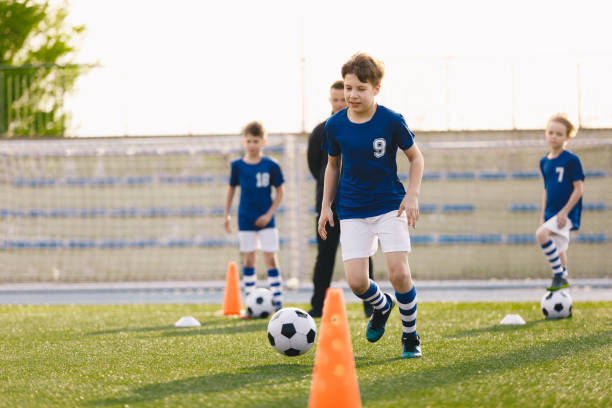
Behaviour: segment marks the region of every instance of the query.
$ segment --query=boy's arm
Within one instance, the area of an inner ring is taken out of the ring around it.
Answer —
[[[269,224],[274,214],[280,205],[283,197],[284,190],[282,185],[280,185],[275,187],[276,192],[275,197],[270,207],[266,213],[262,215],[255,221],[255,225],[262,228]]]
[[[230,213],[231,205],[235,191],[235,186],[234,186],[229,185],[228,188],[226,195],[225,205],[224,212],[224,227],[226,232],[231,233],[231,228],[230,223],[231,217]]]
[[[318,224],[318,233],[324,241],[327,237],[327,233],[325,227],[328,222],[332,227],[334,226],[333,215],[331,208],[331,204],[335,196],[340,174],[340,155],[335,156],[328,156],[328,160],[325,172],[323,194],[321,212]]]
[[[542,194],[541,203],[540,221],[540,225],[542,225],[544,223],[545,217],[545,212],[547,196],[546,190],[544,189]]]
[[[415,228],[416,222],[419,218],[418,195],[419,196],[422,177],[424,169],[424,159],[420,150],[416,144],[414,144],[408,149],[404,150],[404,153],[410,162],[409,179],[409,184],[405,196],[400,205],[398,212],[398,218],[405,210],[406,212],[408,225]]]
[[[557,220],[559,228],[563,228],[567,221],[567,217],[569,212],[576,204],[582,196],[583,192],[583,180],[577,180],[573,182],[573,191],[564,207],[557,213]]]

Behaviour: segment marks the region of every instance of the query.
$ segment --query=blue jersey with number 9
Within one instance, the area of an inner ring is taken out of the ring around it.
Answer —
[[[398,150],[408,150],[414,143],[414,135],[408,128],[403,116],[379,104],[375,113],[369,121],[361,124],[352,123],[348,118],[346,109],[340,111],[328,119],[325,127],[327,151],[330,156],[342,155],[342,170],[337,197],[337,212],[340,219],[363,218],[379,215],[398,209],[405,195],[405,190],[397,175],[396,155]]]
[[[232,161],[231,166],[231,172],[229,184],[234,187],[239,185],[241,189],[240,199],[238,213],[238,226],[240,231],[253,231],[263,229],[258,227],[254,224],[258,217],[266,213],[272,205],[272,197],[271,192],[272,186],[279,187],[284,181],[280,167],[276,161],[267,157],[262,157],[259,163],[253,164],[246,163],[242,158]],[[275,220],[273,215],[269,224],[263,228],[271,228],[275,227]]]

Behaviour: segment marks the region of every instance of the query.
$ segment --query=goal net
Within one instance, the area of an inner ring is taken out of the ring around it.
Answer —
[[[4,141],[0,147],[0,282],[60,281],[65,282],[188,280],[224,280],[229,260],[241,262],[236,235],[224,233],[222,215],[229,174],[229,162],[242,154],[241,138],[237,136],[199,137],[125,138]],[[489,135],[478,140],[450,135],[417,135],[426,163],[420,200],[421,218],[411,234],[413,250],[409,257],[415,279],[506,278],[549,277],[548,265],[535,242],[542,186],[537,163],[547,149],[539,133],[532,138],[517,138],[512,141]],[[309,282],[316,257],[314,183],[306,164],[306,135],[271,135],[264,153],[278,160],[285,175],[285,196],[276,218],[282,242],[279,257],[282,275]],[[583,218],[580,232],[574,233],[568,254],[570,273],[575,277],[606,277],[612,269],[611,257],[603,256],[612,250],[612,139],[607,135],[592,137],[581,134],[568,147],[581,157],[586,175]],[[374,261],[376,278],[386,279],[386,264],[379,250]],[[407,183],[409,165],[402,153],[398,157],[400,177]],[[343,279],[342,257],[338,256],[334,279]],[[264,269],[260,255],[257,268]],[[234,213],[239,199],[234,197]]]

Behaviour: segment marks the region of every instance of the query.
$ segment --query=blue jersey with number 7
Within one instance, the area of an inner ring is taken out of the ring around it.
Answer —
[[[540,168],[543,178],[546,196],[545,221],[557,214],[565,205],[568,201],[574,189],[573,182],[580,180],[584,180],[585,178],[580,160],[577,155],[564,149],[557,157],[550,159],[545,155],[540,161]],[[572,230],[579,230],[582,207],[582,196],[575,206],[569,211],[568,216],[573,225]]]
[[[373,116],[368,122],[359,124],[353,123],[348,119],[347,109],[341,110],[328,119],[325,127],[327,150],[330,156],[342,155],[342,169],[338,189],[336,209],[340,219],[365,218],[380,215],[398,209],[405,195],[405,190],[397,175],[397,167],[396,156],[399,149],[403,151],[409,149],[414,143],[414,135],[409,129],[402,115],[379,104]]]
[[[276,161],[267,157],[263,157],[258,163],[252,164],[246,163],[242,158],[232,161],[231,166],[231,172],[229,184],[234,187],[239,185],[241,189],[240,199],[238,213],[238,226],[240,231],[254,231],[262,229],[258,227],[254,224],[258,217],[266,213],[272,205],[272,186],[277,187],[283,184],[284,180],[280,167]],[[271,228],[275,227],[274,215],[268,225],[263,228]]]

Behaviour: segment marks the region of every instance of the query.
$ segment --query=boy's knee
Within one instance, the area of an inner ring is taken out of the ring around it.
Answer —
[[[537,240],[540,244],[545,244],[548,240],[550,235],[549,231],[545,227],[541,226],[536,231],[535,235]]]
[[[369,289],[370,285],[369,279],[354,278],[352,279],[348,278],[347,282],[352,291],[357,294],[363,294]]]

